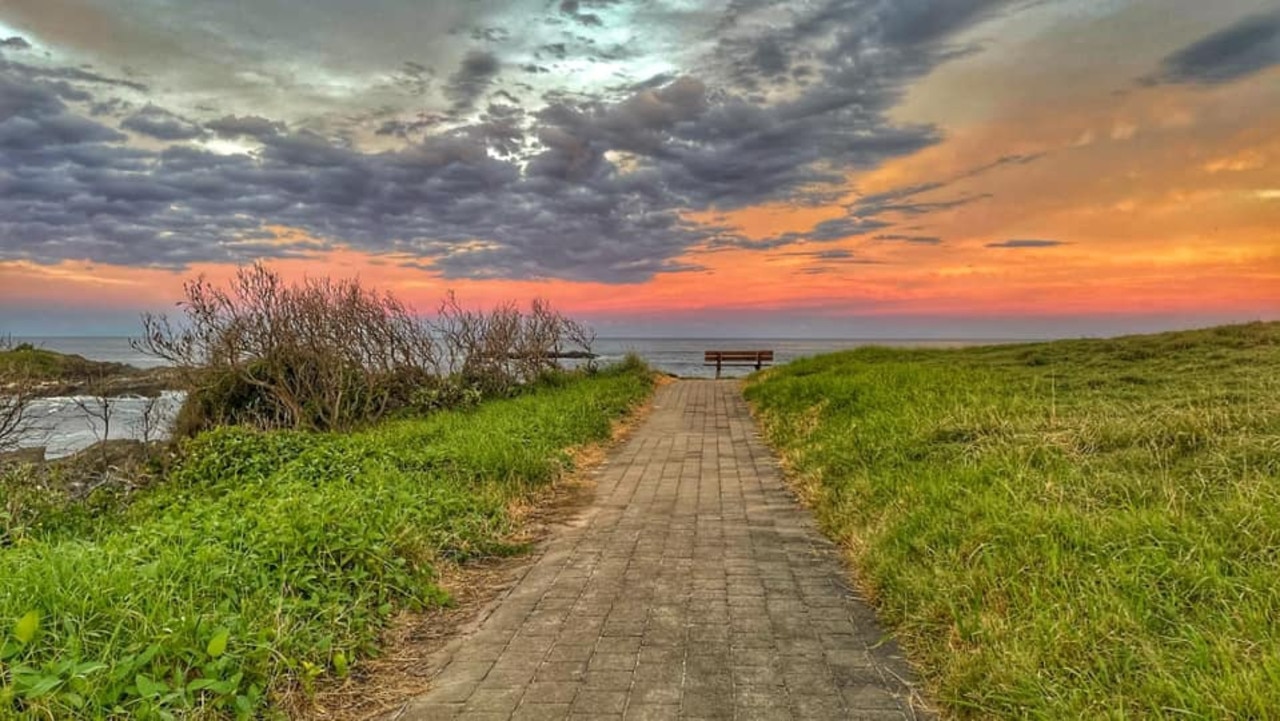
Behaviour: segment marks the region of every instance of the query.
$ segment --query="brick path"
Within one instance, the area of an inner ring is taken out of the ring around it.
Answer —
[[[736,382],[681,381],[660,389],[652,415],[599,472],[596,501],[580,524],[556,535],[533,566],[471,636],[462,641],[434,680],[432,690],[402,711],[400,719],[714,718],[719,719],[911,719],[925,716],[913,707],[905,664],[877,626],[872,612],[848,589],[837,549],[818,534],[809,516],[784,489],[774,460],[758,438]]]

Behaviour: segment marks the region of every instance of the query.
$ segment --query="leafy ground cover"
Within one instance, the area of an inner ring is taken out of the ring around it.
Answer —
[[[358,660],[375,653],[379,631],[395,610],[448,602],[436,581],[440,564],[515,550],[504,540],[512,529],[508,507],[560,475],[572,462],[571,447],[608,438],[614,422],[650,393],[652,378],[645,369],[633,365],[589,376],[556,376],[513,399],[488,402],[476,408],[389,422],[352,434],[216,429],[189,440],[180,465],[164,480],[125,503],[45,509],[10,533],[0,555],[0,717],[183,718],[269,715],[272,693],[291,683],[306,686],[324,674],[344,675]]]
[[[1280,323],[1254,324],[1158,335],[937,351],[869,348],[795,362],[753,377],[746,392],[797,484],[830,534],[848,544],[862,583],[919,667],[946,713],[959,718],[1268,718],[1280,708]]]

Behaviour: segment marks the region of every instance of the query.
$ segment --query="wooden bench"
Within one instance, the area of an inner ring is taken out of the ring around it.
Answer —
[[[772,365],[775,353],[771,350],[729,350],[725,351],[707,350],[704,356],[704,366],[716,366],[716,379],[721,377],[722,366],[754,366],[755,370],[759,370],[765,365]]]

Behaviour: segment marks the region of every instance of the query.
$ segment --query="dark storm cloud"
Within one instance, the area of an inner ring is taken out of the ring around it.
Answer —
[[[768,38],[759,43],[752,55],[753,66],[764,76],[773,76],[783,74],[789,69],[790,59],[783,51],[776,39]]]
[[[1240,79],[1280,63],[1280,10],[1245,18],[1186,47],[1165,58],[1159,71],[1153,76],[1146,79],[1146,83],[1182,83],[1213,84],[1229,82]]]
[[[519,141],[501,124],[521,111],[508,105],[488,108],[483,122],[446,137],[434,137],[395,152],[367,154],[306,131],[289,132],[255,118],[229,118],[209,124],[216,132],[255,135],[263,145],[257,156],[225,155],[175,146],[158,153],[124,147],[120,133],[72,114],[56,92],[38,82],[15,83],[7,77],[0,89],[0,166],[6,169],[0,189],[0,255],[46,262],[81,257],[116,264],[180,267],[192,262],[241,260],[261,256],[274,257],[313,250],[312,245],[280,244],[263,227],[265,221],[300,228],[323,238],[334,238],[372,252],[393,251],[438,257],[434,267],[449,277],[563,277],[616,282],[646,278],[655,272],[696,271],[698,267],[669,260],[700,237],[698,229],[680,219],[664,197],[645,198],[624,178],[603,176],[590,188],[543,175],[523,178],[517,165],[491,157],[493,143]],[[481,247],[461,249],[472,241],[485,241]]]
[[[130,130],[160,140],[178,141],[194,139],[204,135],[204,131],[198,124],[154,105],[148,105],[124,120],[121,124],[121,129]]]
[[[463,111],[471,109],[479,97],[485,92],[500,70],[500,61],[494,53],[488,51],[472,50],[465,55],[458,68],[450,77],[446,93],[453,102],[455,111]]]
[[[984,247],[995,248],[1008,248],[1012,249],[1033,248],[1048,248],[1067,244],[1063,241],[1040,239],[1011,239],[1003,241],[989,243]]]
[[[25,38],[18,36],[13,36],[4,39],[0,39],[0,48],[15,50],[26,50],[32,47],[30,43]]]
[[[41,150],[121,140],[125,137],[118,132],[68,111],[64,99],[81,100],[81,93],[63,83],[43,83],[0,74],[0,152],[21,154],[30,153],[41,163],[57,162],[57,155],[45,156]],[[15,164],[0,164],[10,175],[22,166]]]
[[[47,263],[73,258],[120,264],[180,267],[190,263],[306,253],[315,246],[280,241],[265,229],[269,224],[297,228],[320,239],[373,253],[404,253],[447,277],[538,278],[631,282],[667,272],[699,272],[702,267],[677,260],[695,246],[760,248],[827,242],[886,229],[900,217],[949,208],[984,196],[928,201],[916,197],[941,185],[920,186],[855,199],[844,215],[806,231],[755,241],[686,218],[690,211],[731,210],[762,202],[825,203],[841,196],[849,175],[939,142],[937,128],[897,123],[888,117],[909,84],[955,54],[944,39],[1010,2],[880,2],[829,0],[795,10],[792,24],[739,47],[720,48],[763,73],[784,67],[802,53],[814,68],[810,85],[771,105],[720,85],[712,67],[702,78],[685,75],[642,85],[623,97],[548,91],[543,105],[525,107],[516,93],[496,93],[505,62],[495,51],[471,49],[450,75],[444,89],[453,107],[449,121],[435,125],[433,116],[366,115],[370,129],[407,139],[396,150],[365,151],[344,135],[327,135],[302,121],[287,125],[264,117],[231,115],[202,124],[209,134],[253,143],[254,153],[225,155],[178,143],[159,151],[129,147],[123,134],[76,111],[96,102],[93,89],[108,86],[89,77],[0,66],[0,256]],[[193,131],[154,105],[129,117],[127,129],[176,140]],[[562,58],[570,51],[563,43],[551,43],[543,51]],[[606,7],[603,0],[581,1],[573,12]],[[857,260],[832,256],[816,259],[827,264]]]

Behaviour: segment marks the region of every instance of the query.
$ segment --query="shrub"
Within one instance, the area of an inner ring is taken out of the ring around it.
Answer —
[[[134,344],[140,350],[167,361],[183,371],[191,394],[178,422],[178,435],[189,435],[218,425],[241,424],[267,429],[347,430],[407,407],[430,410],[474,403],[480,397],[507,397],[570,355],[589,357],[594,334],[587,327],[566,318],[543,301],[535,299],[527,313],[509,302],[487,312],[464,309],[452,294],[445,299],[434,323],[424,322],[395,297],[363,287],[358,280],[311,279],[291,286],[261,264],[242,268],[225,290],[199,278],[186,284],[182,323],[174,324],[165,316],[144,315],[144,337]]]
[[[164,316],[144,315],[144,337],[135,344],[140,350],[163,359],[185,371],[192,390],[193,405],[184,412],[183,425],[188,431],[224,422],[245,423],[270,428],[345,429],[378,418],[405,400],[406,379],[427,376],[436,368],[435,347],[425,326],[395,297],[364,288],[357,280],[311,279],[288,286],[278,274],[260,265],[242,268],[227,289],[218,288],[201,278],[186,284],[182,327],[176,327]]]
[[[484,396],[508,396],[521,385],[536,381],[545,371],[559,369],[559,358],[584,355],[589,361],[594,357],[590,352],[595,336],[590,328],[560,314],[544,301],[535,298],[527,314],[511,303],[505,303],[487,312],[466,310],[451,293],[440,306],[434,327],[450,369],[459,375],[464,386],[477,388]]]

